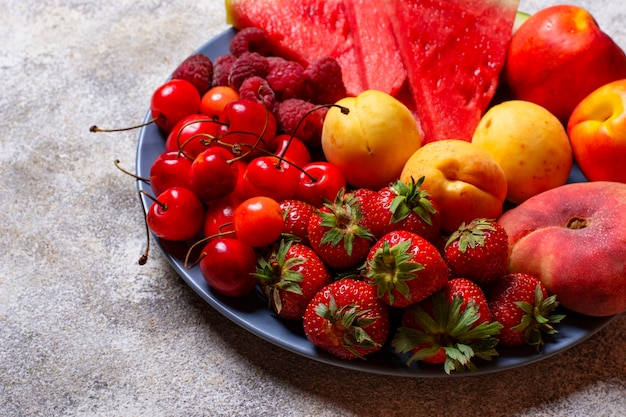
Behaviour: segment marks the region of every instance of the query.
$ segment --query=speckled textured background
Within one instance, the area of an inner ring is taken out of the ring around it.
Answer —
[[[61,0],[52,2],[0,0],[0,245],[0,416],[397,416],[472,415],[493,416],[626,416],[626,316],[620,317],[595,336],[557,356],[520,368],[491,375],[446,379],[419,379],[386,377],[332,367],[297,356],[261,340],[227,320],[195,294],[170,267],[155,247],[146,266],[136,264],[145,244],[143,221],[134,181],[113,167],[114,159],[133,171],[137,132],[95,135],[88,132],[89,125],[127,126],[143,119],[152,92],[189,53],[226,28],[222,0],[162,2],[154,0],[102,2]],[[574,1],[590,10],[607,32],[626,48],[626,8],[621,0],[600,1]],[[532,12],[555,1],[522,1],[520,9]]]

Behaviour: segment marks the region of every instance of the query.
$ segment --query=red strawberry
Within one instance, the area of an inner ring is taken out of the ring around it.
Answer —
[[[255,276],[259,279],[261,288],[269,300],[271,308],[280,316],[287,319],[298,320],[302,319],[305,310],[309,302],[318,291],[333,280],[322,262],[312,249],[302,244],[281,240],[278,249],[273,252],[267,258],[260,258]]]
[[[432,243],[439,234],[441,218],[437,205],[427,192],[420,188],[424,180],[424,176],[416,182],[412,181],[407,184],[400,180],[378,191],[375,195],[367,193],[363,195],[362,208],[363,216],[367,219],[365,225],[378,239],[390,231],[399,230],[405,230],[419,235]]]
[[[284,233],[296,236],[300,241],[300,243],[307,245],[309,244],[307,233],[308,226],[310,218],[315,212],[315,207],[305,202],[297,200],[285,200],[279,203],[281,209],[283,210],[284,224],[283,233]]]
[[[378,192],[374,190],[366,188],[358,188],[351,191],[350,194],[361,207],[361,225],[371,231],[374,236],[378,238],[374,232],[374,228],[376,227],[376,218],[381,215],[379,212],[379,206],[373,202],[378,199]]]
[[[426,298],[442,288],[448,280],[449,276],[448,268],[437,249],[428,241],[415,233],[399,230],[388,233],[375,243],[368,254],[365,272],[365,280],[377,288],[377,295],[384,302],[395,307],[405,307],[420,301]]]
[[[452,233],[446,243],[444,251],[444,257],[451,271],[452,276],[469,278],[480,285],[487,285],[506,273],[509,255],[508,246],[508,237],[504,228],[493,220],[478,218],[467,224],[463,223],[456,231]]]
[[[502,277],[486,289],[489,306],[494,320],[500,322],[503,326],[499,336],[500,343],[505,346],[520,346],[527,344],[534,346],[538,349],[544,344],[542,334],[553,334],[557,332],[552,325],[561,321],[565,316],[561,314],[552,314],[558,304],[555,294],[549,297],[546,288],[537,277],[522,273],[512,273]]]
[[[349,278],[343,278],[328,285],[315,295],[309,304],[304,315],[304,329],[306,337],[316,346],[340,358],[346,359],[361,358],[380,349],[385,342],[389,332],[389,312],[387,306],[377,298],[375,289],[365,282]]]
[[[344,195],[343,189],[338,194],[334,202],[328,202],[311,217],[308,227],[308,236],[311,246],[327,265],[334,269],[344,269],[356,266],[364,261],[369,251],[371,241],[374,237],[371,232],[362,226],[360,205],[352,195]]]
[[[479,286],[472,281],[464,278],[456,278],[447,282],[444,288],[425,300],[407,308],[402,319],[402,323],[392,341],[392,345],[398,353],[413,353],[406,364],[418,361],[434,364],[443,364],[445,372],[449,374],[452,370],[461,371],[478,369],[473,362],[474,357],[488,360],[497,355],[495,347],[499,341],[495,336],[502,326],[496,322],[492,322],[485,295]]]

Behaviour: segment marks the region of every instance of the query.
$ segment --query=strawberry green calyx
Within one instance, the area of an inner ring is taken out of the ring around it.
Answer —
[[[369,350],[380,346],[380,344],[374,341],[364,329],[376,321],[379,317],[363,317],[371,312],[368,310],[360,310],[358,305],[351,304],[338,308],[335,299],[331,295],[328,306],[321,303],[315,308],[315,312],[325,320],[324,331],[329,340],[336,346],[342,346],[359,358],[366,359],[357,349],[362,349]]]
[[[499,343],[496,336],[503,325],[497,322],[485,322],[475,325],[476,321],[480,318],[476,304],[470,301],[466,305],[465,309],[460,308],[464,305],[462,297],[456,296],[449,304],[443,293],[439,292],[431,297],[433,309],[432,316],[425,311],[419,303],[407,308],[421,328],[403,326],[399,328],[390,345],[399,353],[414,352],[407,362],[407,366],[416,361],[423,360],[436,356],[442,349],[445,355],[444,370],[448,375],[452,371],[463,372],[467,370],[474,371],[478,369],[472,360],[478,358],[485,360],[490,360],[498,354],[494,347]]]
[[[565,314],[550,314],[560,305],[556,299],[556,295],[552,295],[546,298],[543,297],[541,286],[538,284],[536,287],[534,305],[527,302],[516,302],[515,304],[524,311],[524,315],[518,325],[511,328],[511,330],[524,332],[524,339],[526,343],[535,347],[538,351],[545,343],[542,336],[544,334],[555,334],[559,332],[551,325],[561,322],[565,318]]]
[[[430,195],[424,190],[421,187],[426,177],[421,177],[417,182],[411,176],[411,183],[406,183],[400,180],[391,185],[392,189],[397,195],[392,202],[390,209],[392,216],[389,223],[394,223],[402,221],[412,212],[416,214],[431,227],[432,223],[431,215],[435,214],[437,210],[428,198]]]
[[[348,256],[352,256],[352,250],[355,236],[365,239],[370,240],[374,239],[374,235],[366,228],[359,224],[362,218],[361,211],[361,207],[354,196],[345,196],[345,190],[341,189],[334,202],[325,202],[324,205],[329,211],[316,211],[321,219],[321,226],[328,227],[329,229],[322,238],[321,244],[329,244],[334,247],[343,241],[345,251]]]
[[[378,249],[367,263],[366,277],[371,278],[374,284],[377,288],[377,296],[380,298],[387,294],[390,304],[394,304],[394,298],[392,290],[396,290],[406,298],[410,298],[410,289],[406,282],[416,278],[418,272],[424,269],[423,265],[419,263],[411,261],[414,256],[409,250],[413,242],[409,239],[400,242],[393,246],[390,246],[389,242],[385,241],[382,246]]]
[[[492,223],[495,220],[482,218],[473,219],[469,224],[462,223],[457,230],[452,233],[446,243],[446,247],[450,245],[453,241],[459,240],[459,250],[464,253],[468,247],[473,248],[485,245],[485,231],[496,231],[496,229]]]
[[[259,257],[257,269],[254,275],[264,286],[265,293],[272,304],[276,307],[276,311],[280,312],[282,308],[282,304],[280,296],[280,291],[287,291],[302,295],[302,289],[300,284],[303,280],[303,276],[300,272],[296,270],[296,267],[306,262],[306,258],[295,257],[287,258],[286,256],[291,246],[292,242],[288,240],[281,240],[278,249],[267,258]]]

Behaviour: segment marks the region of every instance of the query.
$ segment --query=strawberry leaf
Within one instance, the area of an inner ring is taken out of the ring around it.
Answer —
[[[432,315],[426,313],[419,303],[408,307],[407,311],[412,314],[421,329],[411,328],[401,326],[392,341],[392,345],[398,353],[414,352],[406,364],[410,365],[413,361],[425,359],[436,354],[441,348],[445,352],[444,371],[448,374],[452,371],[475,371],[477,367],[472,360],[476,357],[485,360],[490,360],[499,353],[494,349],[498,342],[497,335],[502,326],[499,322],[483,322],[475,324],[480,317],[477,306],[472,302],[464,303],[463,298],[459,296],[454,297],[449,303],[444,294],[440,291],[431,296],[432,304]],[[465,309],[460,308],[465,304]]]
[[[343,241],[346,254],[351,257],[355,237],[363,238],[371,241],[374,237],[371,232],[360,224],[362,218],[361,207],[354,196],[345,196],[343,188],[338,193],[334,202],[327,202],[323,205],[329,210],[327,211],[318,210],[316,213],[320,217],[321,221],[320,225],[328,229],[321,240],[320,244],[328,244],[334,247]]]
[[[525,313],[519,323],[510,329],[514,331],[523,331],[525,342],[539,350],[545,343],[542,336],[544,334],[555,334],[559,332],[551,325],[561,322],[565,318],[565,314],[550,314],[560,305],[556,299],[556,295],[552,295],[544,299],[541,284],[537,283],[535,290],[535,298],[533,304],[526,302],[517,302],[514,304]]]
[[[459,227],[459,228],[452,233],[446,242],[445,247],[447,247],[455,241],[458,241],[458,250],[463,253],[467,251],[468,248],[473,248],[485,245],[485,231],[496,231],[496,228],[492,225],[493,219],[478,218],[473,220],[468,225],[464,221]]]
[[[430,195],[424,190],[420,188],[426,178],[422,176],[416,183],[412,176],[409,184],[399,180],[394,183],[391,188],[397,196],[393,200],[390,206],[391,215],[390,224],[399,222],[406,218],[412,211],[416,214],[426,223],[432,227],[432,221],[431,216],[437,211],[429,199]]]
[[[367,262],[365,276],[372,279],[373,283],[377,288],[377,296],[380,298],[387,294],[390,304],[394,304],[394,298],[393,291],[394,289],[407,299],[410,299],[410,289],[406,282],[417,278],[418,272],[424,269],[424,265],[412,261],[414,255],[409,252],[413,242],[409,238],[391,246],[388,241],[383,241],[382,245],[371,257]]]

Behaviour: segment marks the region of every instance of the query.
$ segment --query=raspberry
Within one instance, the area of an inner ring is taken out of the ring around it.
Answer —
[[[313,62],[306,67],[303,75],[305,79],[306,93],[309,99],[313,102],[319,104],[331,104],[348,95],[343,81],[341,68],[336,59],[330,56],[324,56]]]
[[[282,61],[274,62],[267,76],[267,80],[270,86],[275,92],[279,96],[280,100],[284,100],[294,98],[302,98],[303,84],[303,79],[304,67],[295,61],[290,61],[284,60]]]
[[[269,65],[269,72],[270,72],[274,71],[275,67],[282,65],[288,61],[284,58],[279,56],[267,56],[266,58]]]
[[[228,77],[230,73],[231,68],[237,58],[230,54],[226,54],[220,56],[215,59],[213,69],[213,79],[212,86],[229,86],[228,81]]]
[[[184,60],[176,69],[172,75],[172,79],[183,79],[188,81],[196,87],[201,97],[211,87],[213,75],[213,64],[210,58],[202,54],[195,54]]]
[[[238,57],[247,52],[256,52],[263,56],[267,56],[271,54],[271,44],[265,31],[256,27],[248,27],[241,30],[235,34],[229,45],[230,53],[235,56]]]
[[[246,52],[237,58],[231,68],[228,78],[229,85],[234,89],[238,90],[244,80],[252,76],[258,76],[264,78],[267,76],[269,69],[269,65],[266,58],[255,52]]]
[[[301,99],[288,99],[277,104],[274,111],[279,127],[283,133],[291,135],[293,134],[308,145],[306,146],[319,147],[321,140],[321,135],[324,118],[328,110],[325,106],[311,112],[311,110],[318,107],[314,104]]]
[[[275,93],[265,79],[257,76],[253,76],[246,79],[242,84],[239,90],[239,95],[241,99],[246,99],[259,102],[264,105],[268,109],[272,109],[274,106],[276,98]]]

